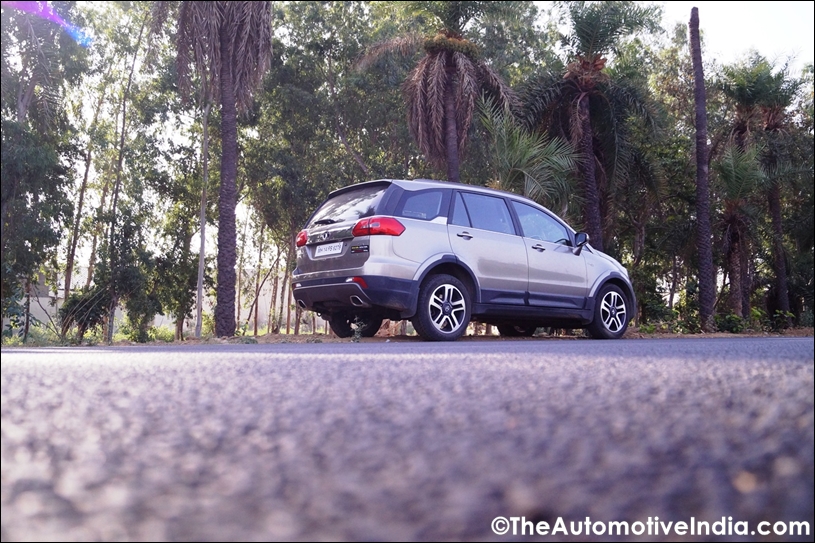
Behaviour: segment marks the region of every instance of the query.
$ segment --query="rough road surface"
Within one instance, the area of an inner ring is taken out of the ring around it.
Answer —
[[[535,523],[577,522],[642,521],[658,516],[661,521],[746,521],[753,534],[718,539],[811,541],[812,536],[760,535],[754,530],[762,522],[813,521],[813,338],[633,341],[494,341],[441,344],[414,342],[257,345],[202,345],[194,347],[3,349],[2,360],[2,540],[529,540],[527,535],[495,535],[490,526],[496,516],[522,516]],[[646,535],[625,537],[593,536],[601,540],[710,540],[710,536]],[[540,540],[585,539],[584,535],[534,536]]]

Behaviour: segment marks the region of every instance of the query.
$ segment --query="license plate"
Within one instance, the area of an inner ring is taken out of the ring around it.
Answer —
[[[316,247],[315,252],[315,257],[320,257],[332,255],[341,253],[343,246],[343,241],[336,242],[322,245]]]

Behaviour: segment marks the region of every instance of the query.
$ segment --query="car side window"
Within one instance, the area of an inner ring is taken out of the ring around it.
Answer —
[[[512,204],[517,214],[525,237],[538,240],[567,245],[571,245],[570,237],[567,230],[562,224],[546,213],[531,206],[519,202],[513,201]]]
[[[458,226],[470,227],[471,225],[464,203],[462,199],[461,193],[456,193],[453,213],[450,220],[450,224]]]
[[[470,193],[461,193],[465,205],[473,228],[477,228],[502,233],[511,234],[515,234],[515,231],[508,208],[504,199],[480,194]]]
[[[424,220],[431,220],[437,217],[441,214],[442,204],[444,197],[442,190],[428,190],[417,192],[406,192],[403,196],[398,206],[395,214],[402,217],[419,219]]]

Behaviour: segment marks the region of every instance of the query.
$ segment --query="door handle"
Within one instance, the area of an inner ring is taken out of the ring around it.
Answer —
[[[472,239],[473,236],[468,233],[469,232],[463,231],[465,232],[458,233],[457,236],[465,239],[466,240]]]
[[[541,252],[545,251],[545,247],[539,244],[537,244],[531,247],[534,249],[540,252]]]

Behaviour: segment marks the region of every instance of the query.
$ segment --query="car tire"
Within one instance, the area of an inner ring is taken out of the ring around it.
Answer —
[[[429,277],[421,287],[417,305],[417,312],[412,321],[415,330],[423,339],[433,341],[454,341],[461,337],[465,332],[471,317],[471,301],[469,292],[465,285],[457,278],[446,274],[440,274]]]
[[[612,284],[606,284],[599,291],[595,299],[594,320],[587,328],[592,337],[598,339],[618,339],[624,335],[631,317],[630,302],[620,288]]]
[[[498,325],[497,328],[501,336],[508,337],[531,337],[538,328],[535,326],[503,325]]]
[[[354,325],[355,323],[361,337],[373,337],[378,331],[383,321],[383,318],[375,315],[367,315],[359,316],[342,312],[333,314],[327,319],[332,330],[338,337],[343,338],[351,337],[355,334]]]

